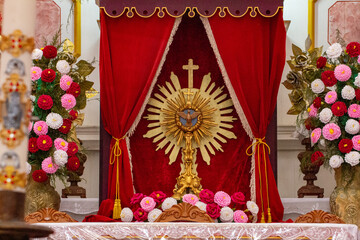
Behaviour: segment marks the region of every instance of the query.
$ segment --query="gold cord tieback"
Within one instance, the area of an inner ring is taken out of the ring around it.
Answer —
[[[110,157],[110,165],[113,165],[115,162],[116,160],[116,191],[114,203],[113,214],[113,219],[119,219],[121,216],[121,210],[120,189],[119,163],[119,159],[122,153],[122,151],[119,144],[120,140],[125,138],[125,136],[121,138],[117,138],[113,137],[114,140],[116,141],[111,150]]]
[[[255,138],[256,141],[251,144],[246,150],[246,154],[249,156],[253,156],[257,151],[258,155],[258,159],[259,179],[260,189],[262,192],[262,186],[260,156],[260,147],[262,146],[263,150],[263,154],[264,158],[263,159],[265,167],[265,171],[266,189],[267,203],[268,209],[267,207],[268,219],[268,223],[272,223],[271,211],[269,203],[268,179],[267,172],[267,162],[265,156],[266,152],[266,148],[264,147],[267,147],[270,155],[270,149],[269,145],[265,142],[265,137],[262,138]],[[262,215],[260,222],[265,223],[264,209],[264,205],[262,193],[260,191]],[[254,148],[254,149],[251,148],[255,147]]]

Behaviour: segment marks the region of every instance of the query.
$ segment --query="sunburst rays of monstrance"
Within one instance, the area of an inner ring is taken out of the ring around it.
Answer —
[[[188,59],[188,65],[182,65],[183,69],[188,71],[188,88],[181,87],[178,77],[172,71],[170,78],[171,82],[166,82],[164,86],[158,86],[161,93],[155,93],[153,97],[149,99],[149,103],[148,111],[150,112],[145,118],[152,123],[148,124],[149,131],[143,136],[146,138],[154,138],[152,142],[157,143],[157,147],[156,151],[167,146],[165,150],[165,154],[170,153],[169,160],[170,165],[175,161],[181,148],[182,156],[181,171],[176,183],[173,197],[179,199],[186,193],[191,192],[198,195],[202,188],[197,172],[196,155],[197,149],[200,149],[201,155],[205,162],[210,165],[210,154],[215,155],[215,149],[218,151],[223,151],[222,147],[219,142],[223,143],[227,142],[225,138],[232,139],[236,139],[235,134],[228,129],[233,128],[232,122],[237,119],[230,115],[233,110],[233,105],[232,101],[227,95],[223,93],[223,86],[214,90],[216,84],[211,82],[210,72],[203,77],[200,89],[193,88],[193,71],[199,69],[199,65],[194,65],[192,59]]]

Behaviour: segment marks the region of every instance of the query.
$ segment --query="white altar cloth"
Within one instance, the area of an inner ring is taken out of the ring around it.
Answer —
[[[258,239],[276,238],[285,239],[302,239],[321,240],[330,238],[333,240],[357,240],[358,229],[356,225],[346,224],[307,224],[285,223],[272,223],[268,224],[252,223],[241,224],[235,223],[48,223],[37,225],[46,226],[52,228],[55,233],[48,238],[41,238],[41,240],[50,239],[73,240],[71,239],[83,240],[98,239],[96,240],[122,239],[126,238],[137,239],[166,239],[165,235],[170,239],[186,239],[190,238],[209,239],[219,238],[232,239],[239,239],[244,238],[257,240]]]

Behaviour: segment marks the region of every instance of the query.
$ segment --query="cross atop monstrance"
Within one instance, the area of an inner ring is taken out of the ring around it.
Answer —
[[[199,69],[199,65],[193,65],[193,59],[188,59],[188,65],[183,65],[182,67],[184,70],[188,70],[188,87],[187,92],[184,92],[184,94],[188,96],[187,97],[188,105],[190,102],[190,95],[192,95],[195,93],[191,92],[191,90],[193,87],[193,71]]]

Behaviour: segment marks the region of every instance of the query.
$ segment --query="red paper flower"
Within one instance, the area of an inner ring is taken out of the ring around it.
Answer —
[[[141,200],[145,197],[147,196],[141,193],[135,193],[131,199],[130,200],[130,205],[133,206],[139,204],[140,204]]]
[[[52,100],[51,96],[47,95],[41,95],[38,99],[37,104],[39,107],[40,108],[44,110],[48,110],[52,108],[53,104],[53,100]]]
[[[50,46],[45,46],[43,50],[43,55],[45,58],[52,59],[56,57],[57,55],[57,50],[54,46],[48,45]]]
[[[241,204],[245,204],[246,200],[245,202],[245,195],[241,192],[238,192],[234,193],[231,197],[232,201],[235,203]]]
[[[69,171],[74,171],[78,170],[80,166],[80,162],[78,158],[75,156],[73,156],[69,158],[67,163],[66,166]]]
[[[206,209],[207,214],[212,218],[215,219],[219,217],[220,217],[220,212],[221,210],[218,204],[214,203],[209,203],[211,204],[207,204]]]
[[[215,202],[214,201],[214,193],[211,191],[207,189],[203,189],[199,194],[199,197],[201,201],[207,204]]]
[[[78,147],[76,143],[74,142],[69,142],[68,144],[68,148],[67,152],[68,156],[74,156],[78,151]]]
[[[34,153],[38,151],[39,150],[37,146],[37,138],[35,137],[33,137],[29,139],[29,147],[28,145],[29,152]]]
[[[143,210],[145,209],[139,208],[134,212],[134,217],[138,222],[142,222],[146,220],[147,220],[148,213],[144,211],[146,210]]]
[[[324,83],[326,87],[327,86],[330,87],[335,85],[337,83],[337,79],[336,79],[333,71],[324,71],[321,75],[321,79]]]
[[[40,170],[36,170],[32,173],[32,177],[34,181],[41,183],[47,181],[48,177],[46,173],[41,168]]]
[[[70,118],[69,119],[73,121],[73,120],[77,119],[78,115],[78,112],[74,110],[72,110],[69,112]]]
[[[317,151],[313,153],[311,157],[311,160],[312,164],[319,166],[321,166],[323,164],[324,156],[322,152],[318,151]]]
[[[309,130],[313,128],[313,127],[312,123],[311,118],[307,118],[304,123],[306,129]]]
[[[72,121],[71,123],[71,120],[67,119],[63,119],[63,124],[59,129],[60,132],[64,134],[67,134],[70,130]]]
[[[317,109],[321,107],[321,103],[322,99],[320,97],[316,97],[313,102],[314,107],[317,108]]]
[[[157,204],[162,203],[165,199],[167,197],[165,193],[161,191],[155,191],[151,193],[149,197],[152,197],[155,201]]]
[[[339,143],[338,145],[339,149],[342,153],[348,153],[352,150],[353,146],[352,140],[348,139],[342,139]]]
[[[360,52],[360,44],[356,42],[351,42],[347,45],[346,50],[346,51],[350,57],[355,57],[359,56]]]
[[[344,102],[337,101],[339,102],[335,102],[332,106],[331,109],[334,115],[339,117],[344,115],[347,111],[347,108]]]
[[[360,101],[360,89],[357,89],[355,90],[356,100]]]
[[[42,135],[38,137],[37,141],[37,145],[38,149],[39,149],[43,151],[47,151],[52,147],[53,143],[51,137],[47,135]]]
[[[46,69],[42,71],[41,76],[41,80],[45,82],[53,82],[55,80],[56,74],[54,70],[50,69]]]
[[[72,82],[69,89],[66,92],[66,93],[71,94],[76,98],[77,97],[80,95],[80,87],[78,83],[74,82]]]
[[[326,66],[327,59],[326,58],[321,56],[321,58],[320,56],[317,60],[317,68],[321,69],[322,68]]]

